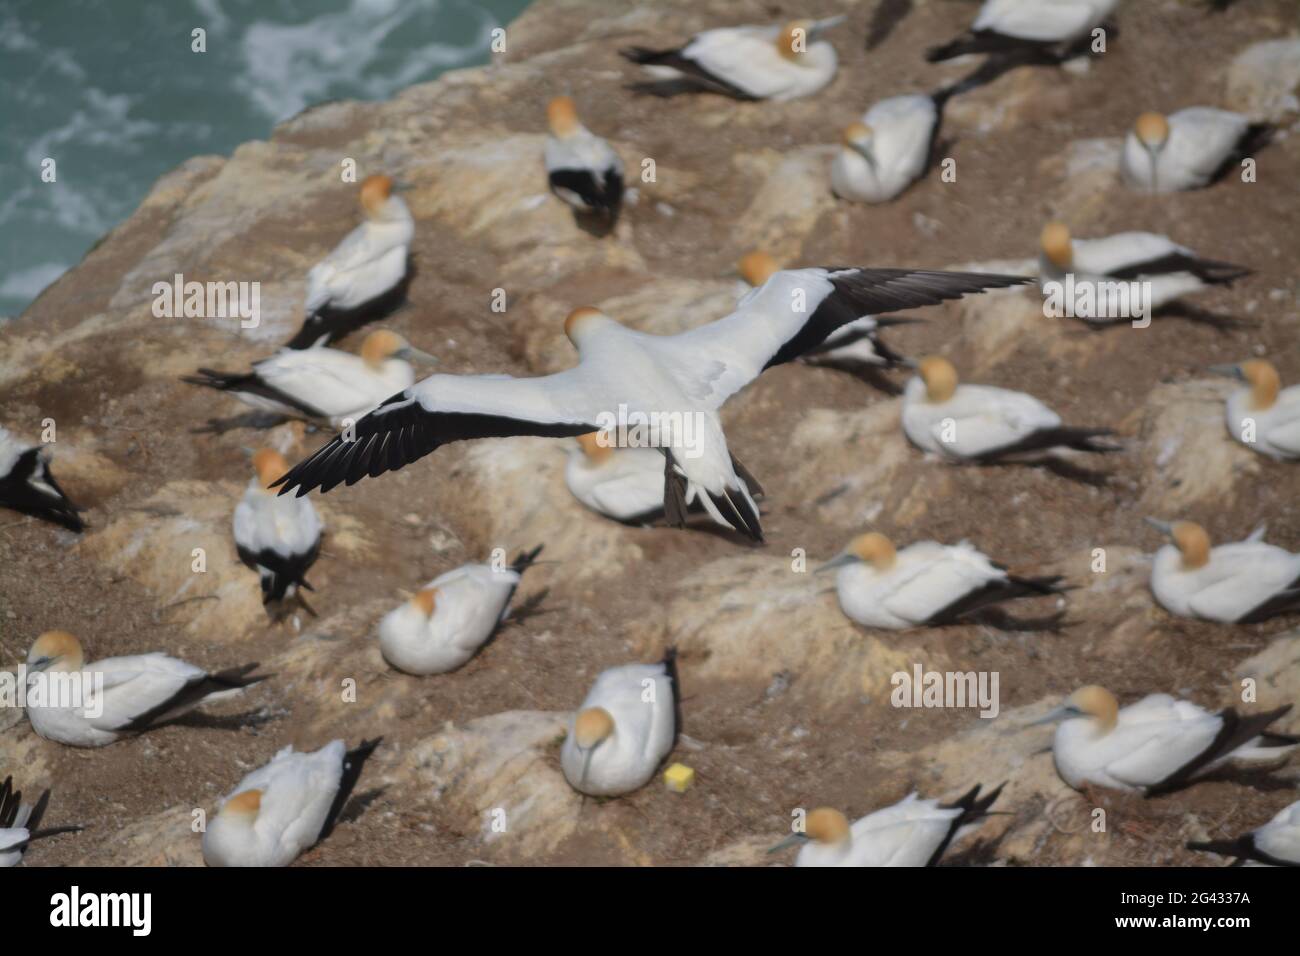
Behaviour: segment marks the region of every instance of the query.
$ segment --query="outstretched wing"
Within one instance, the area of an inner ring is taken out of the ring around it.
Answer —
[[[534,378],[515,378],[503,375],[434,375],[390,398],[279,479],[280,495],[296,489],[299,497],[319,487],[325,493],[341,483],[351,486],[365,476],[373,477],[403,467],[447,443],[469,439],[516,436],[572,437],[598,430],[600,404],[581,366],[554,375]]]

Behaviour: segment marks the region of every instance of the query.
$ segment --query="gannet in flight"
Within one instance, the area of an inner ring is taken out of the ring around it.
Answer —
[[[1267,360],[1253,359],[1238,364],[1211,367],[1209,371],[1241,380],[1247,385],[1230,396],[1226,403],[1226,421],[1229,432],[1236,440],[1262,454],[1281,461],[1294,461],[1300,459],[1300,384],[1281,389],[1280,377],[1275,367]]]
[[[603,217],[611,226],[617,220],[624,192],[623,162],[605,140],[592,134],[578,119],[573,100],[566,95],[551,100],[547,107],[547,117],[551,135],[545,145],[544,157],[550,188],[555,195],[578,212]]]
[[[281,349],[272,356],[254,363],[249,373],[227,373],[200,367],[196,376],[183,376],[182,381],[228,392],[248,406],[284,416],[331,422],[336,426],[366,413],[392,394],[411,385],[415,375],[407,358],[436,361],[433,357],[410,346],[404,339],[389,330],[376,330],[365,337],[360,356],[320,345],[302,349]]]
[[[912,867],[935,866],[952,843],[985,817],[1005,784],[980,797],[980,784],[952,804],[942,804],[936,799],[920,799],[915,792],[898,803],[874,812],[850,824],[844,814],[833,808],[818,808],[807,815],[803,832],[794,834],[768,851],[773,853],[794,845],[801,846],[795,862],[796,867]]]
[[[684,92],[710,91],[743,100],[788,100],[816,93],[833,79],[837,68],[837,55],[832,45],[820,38],[829,29],[844,21],[844,15],[822,20],[796,20],[781,26],[747,26],[712,29],[696,35],[682,47],[660,50],[636,46],[620,50],[620,54],[632,62],[645,66],[657,81],[635,84],[632,89],[665,97]]]
[[[561,749],[561,766],[566,779],[575,790],[593,796],[613,796],[636,791],[648,781],[674,746],[680,727],[680,703],[675,651],[670,649],[663,660],[655,664],[634,664],[611,668],[601,673],[575,715]]]
[[[1186,843],[1188,849],[1238,858],[1236,865],[1276,866],[1295,867],[1300,866],[1300,800],[1280,811],[1267,823],[1232,840],[1226,840]]]
[[[992,386],[959,384],[955,369],[948,360],[933,355],[918,362],[918,374],[905,384],[901,420],[905,435],[917,447],[953,460],[981,463],[1014,461],[1018,462],[1071,461],[1071,452],[1104,453],[1119,449],[1098,439],[1112,434],[1111,429],[1064,426],[1059,415],[1031,395]]]
[[[626,424],[619,444],[654,444],[665,453],[665,511],[670,523],[681,526],[685,519],[685,497],[693,484],[702,496],[701,502],[713,519],[762,541],[759,517],[745,473],[728,450],[717,412],[724,402],[769,367],[789,361],[819,345],[831,332],[865,314],[919,307],[987,288],[1021,284],[1027,280],[1012,276],[880,269],[810,269],[782,271],[746,296],[732,315],[674,336],[656,336],[629,329],[594,308],[578,308],[567,317],[564,330],[579,353],[579,365],[554,375],[519,379],[501,375],[435,375],[393,396],[345,432],[291,470],[280,492],[326,490],[402,467],[454,440],[519,435],[569,437]]]
[[[1225,623],[1256,623],[1275,616],[1300,612],[1300,555],[1262,541],[1262,528],[1244,541],[1212,547],[1209,536],[1201,526],[1189,521],[1166,522],[1148,518],[1147,522],[1172,538],[1173,543],[1161,547],[1154,557],[1150,584],[1157,601],[1173,614]]]
[[[1048,629],[1058,625],[1066,612],[1062,611],[1041,620],[1019,620],[1007,614],[997,605],[1018,598],[1061,594],[1060,576],[1026,578],[1012,575],[966,541],[953,546],[931,541],[917,542],[898,551],[885,535],[873,532],[857,536],[841,554],[816,570],[837,569],[836,588],[840,607],[848,618],[864,626],[896,630],[964,623],[986,623],[1006,629]]]
[[[368,322],[384,317],[404,300],[409,277],[408,258],[415,225],[407,205],[399,196],[393,195],[394,181],[386,175],[371,175],[361,182],[360,201],[366,220],[349,233],[329,255],[309,271],[305,308],[306,317],[301,328],[285,346],[291,350],[332,343]]]
[[[55,480],[49,468],[48,456],[43,446],[23,444],[4,428],[0,426],[0,506],[56,524],[75,532],[81,532],[85,526],[79,514],[80,509],[70,500]]]
[[[947,88],[931,95],[911,94],[889,97],[873,105],[861,119],[845,128],[841,138],[841,147],[831,163],[831,182],[835,195],[846,200],[867,203],[883,203],[895,198],[926,173],[934,159],[935,147],[945,104],[956,88]]]
[[[530,551],[522,552],[508,568],[496,569],[488,564],[467,564],[442,574],[420,589],[409,601],[388,613],[378,626],[382,656],[393,667],[410,674],[423,675],[446,673],[464,665],[488,640],[508,614],[510,602],[524,573],[535,561],[543,547],[539,546]]]
[[[65,631],[49,631],[38,637],[27,655],[28,680],[27,713],[34,732],[47,739],[77,747],[107,746],[123,737],[150,730],[204,704],[233,696],[264,679],[251,673],[257,667],[255,663],[213,674],[159,652],[109,658],[86,664],[79,639]],[[79,675],[77,699],[55,698],[52,684],[47,701],[33,699],[43,684],[37,680],[44,673]]]
[[[929,49],[924,56],[928,62],[938,62],[969,54],[992,54],[1028,63],[1056,63],[1087,51],[1092,31],[1103,24],[1119,0],[986,0],[968,31],[947,44]]]
[[[1040,235],[1040,281],[1047,293],[1046,283],[1062,283],[1071,275],[1076,291],[1084,284],[1094,284],[1096,303],[1106,302],[1105,285],[1129,284],[1133,288],[1143,284],[1149,292],[1148,308],[1155,310],[1176,300],[1214,285],[1227,285],[1252,273],[1252,269],[1202,257],[1189,248],[1176,244],[1166,236],[1143,232],[1127,232],[1092,240],[1072,239],[1068,226],[1059,222],[1050,222]],[[1096,307],[1090,312],[1085,308],[1081,315],[1076,309],[1075,317],[1095,324],[1128,321],[1133,315],[1111,315]]]
[[[1268,144],[1276,128],[1270,124],[1251,122],[1248,117],[1231,111],[1206,107],[1190,107],[1166,116],[1157,112],[1146,112],[1140,115],[1126,137],[1121,156],[1121,174],[1128,185],[1155,193],[1165,193],[1202,188],[1216,181]]]
[[[1177,789],[1228,762],[1273,762],[1286,758],[1300,738],[1269,732],[1267,728],[1291,709],[1291,704],[1263,714],[1240,716],[1230,707],[1215,715],[1190,702],[1178,700],[1166,694],[1152,694],[1122,709],[1108,689],[1089,685],[1073,693],[1065,703],[1032,724],[1061,721],[1054,735],[1053,752],[1058,774],[1076,791],[1090,784],[1127,791],[1143,791],[1149,796]]]
[[[7,776],[0,788],[0,868],[14,867],[19,863],[31,842],[58,834],[81,831],[84,827],[73,825],[41,829],[40,824],[50,799],[50,790],[46,789],[34,806],[21,804],[21,791],[14,790],[12,776]]]
[[[296,596],[298,588],[313,589],[304,576],[320,554],[322,524],[310,499],[279,497],[272,488],[272,484],[288,471],[288,465],[281,454],[271,449],[261,449],[253,458],[255,473],[234,512],[233,534],[238,554],[243,564],[259,573],[264,605]]]
[[[330,835],[362,772],[365,763],[383,738],[376,738],[346,752],[343,740],[335,740],[313,753],[296,752],[291,744],[278,752],[269,763],[244,777],[223,802],[218,813],[208,824],[202,839],[203,857],[208,866],[245,867],[287,866],[306,850]]]

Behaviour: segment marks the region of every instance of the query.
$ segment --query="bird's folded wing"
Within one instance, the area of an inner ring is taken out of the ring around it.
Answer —
[[[1125,736],[1126,750],[1107,764],[1106,769],[1111,776],[1133,786],[1151,785],[1164,780],[1198,756],[1213,743],[1221,726],[1221,721],[1208,717],[1198,721],[1185,721],[1135,726],[1114,731]]]
[[[165,712],[168,703],[192,683],[205,677],[206,673],[200,668],[161,654],[150,654],[110,659],[94,664],[89,670],[97,681],[102,673],[102,689],[91,686],[86,703],[87,712],[102,708],[102,713],[97,717],[87,717],[92,726],[103,729],[119,729],[127,726],[144,714]]]
[[[1141,232],[1127,232],[1095,240],[1077,240],[1073,243],[1074,267],[1078,272],[1109,276],[1126,271],[1135,274],[1134,267],[1143,264],[1156,262],[1174,254],[1194,255],[1164,235]]]
[[[260,379],[278,391],[327,414],[332,414],[334,410],[349,410],[364,406],[374,401],[372,393],[366,386],[373,380],[361,360],[352,354],[333,349],[283,350],[254,366]]]
[[[1052,3],[1026,3],[1022,0],[999,0],[984,7],[972,27],[976,30],[989,30],[1027,40],[1052,41],[1070,37],[1088,28],[1095,18],[1093,0],[1058,0]]]
[[[515,436],[572,437],[597,430],[602,402],[581,366],[554,375],[534,378],[487,375],[464,376],[435,375],[388,399],[307,459],[297,464],[278,483],[282,494],[296,488],[299,497],[316,488],[326,492],[341,483],[351,485],[367,475],[371,477],[403,467],[447,443],[468,439]]]

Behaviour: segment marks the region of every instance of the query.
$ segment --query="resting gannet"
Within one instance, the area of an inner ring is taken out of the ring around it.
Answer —
[[[259,573],[264,605],[295,596],[299,588],[312,589],[305,576],[320,554],[322,525],[310,499],[280,497],[271,489],[272,483],[287,472],[288,466],[282,455],[271,449],[262,449],[253,456],[255,474],[234,512],[233,533],[238,555],[245,565]]]
[[[938,62],[969,54],[991,54],[1021,59],[1031,63],[1059,62],[1086,51],[1093,30],[1102,25],[1117,5],[1119,0],[986,0],[968,31],[947,44],[928,50],[924,58],[931,62]]]
[[[711,517],[759,541],[763,537],[749,482],[728,449],[717,412],[724,402],[767,368],[796,358],[821,344],[831,332],[865,314],[911,308],[985,289],[1024,283],[1017,277],[979,274],[860,269],[805,269],[780,272],[745,297],[732,315],[674,336],[657,336],[631,330],[594,308],[578,308],[567,317],[564,330],[580,355],[577,367],[549,376],[519,379],[501,375],[435,375],[389,398],[345,433],[290,470],[280,493],[330,489],[399,468],[454,440],[517,435],[572,437],[595,431],[619,429],[619,444],[654,445],[665,454],[665,512],[671,524],[684,523],[686,493],[693,484]]]
[[[602,217],[611,224],[617,220],[624,192],[623,165],[621,159],[606,141],[594,135],[579,122],[573,100],[565,95],[550,101],[546,110],[551,134],[546,143],[544,157],[550,188],[555,195],[577,211]]]
[[[1165,193],[1202,188],[1216,181],[1267,144],[1276,130],[1271,124],[1253,123],[1244,115],[1226,110],[1206,107],[1190,107],[1166,116],[1157,112],[1146,112],[1140,115],[1126,137],[1121,154],[1121,175],[1128,185],[1155,193]]]
[[[1239,865],[1300,867],[1300,800],[1281,810],[1267,823],[1232,840],[1190,842],[1186,844],[1188,849],[1235,857]]]
[[[368,322],[384,317],[403,301],[409,279],[409,251],[415,225],[408,207],[400,197],[393,194],[394,181],[386,175],[372,175],[362,181],[359,200],[367,219],[346,236],[332,252],[309,271],[304,324],[286,346],[292,350],[332,343]]]
[[[81,831],[83,827],[74,825],[41,829],[40,824],[50,799],[50,790],[46,789],[35,805],[26,805],[21,802],[22,792],[13,789],[12,776],[7,776],[0,788],[0,868],[14,867],[19,863],[28,847],[33,841],[64,833]]]
[[[55,480],[49,468],[47,450],[41,446],[23,444],[4,428],[0,426],[0,506],[54,523],[75,532],[81,532],[85,526],[79,514],[80,509],[72,503]]]
[[[1282,390],[1279,373],[1271,363],[1262,359],[1252,359],[1238,364],[1211,367],[1209,371],[1241,380],[1248,386],[1233,393],[1226,402],[1226,421],[1229,432],[1237,441],[1269,457],[1284,461],[1300,460],[1300,385],[1294,385]]]
[[[833,192],[840,198],[863,203],[883,203],[895,198],[926,173],[932,162],[945,104],[955,90],[948,88],[931,95],[912,94],[889,97],[873,105],[861,119],[845,128],[841,138],[841,147],[832,162],[831,181]]]

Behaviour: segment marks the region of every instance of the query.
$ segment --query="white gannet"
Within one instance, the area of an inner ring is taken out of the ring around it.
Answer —
[[[624,192],[623,162],[605,140],[592,134],[578,119],[573,100],[566,95],[551,100],[547,107],[548,124],[551,134],[545,145],[544,158],[550,188],[555,195],[578,212],[602,217],[611,225],[617,220]]]
[[[27,656],[28,683],[27,714],[35,733],[47,739],[76,747],[100,747],[175,719],[203,704],[235,696],[264,678],[253,674],[256,663],[211,674],[198,667],[158,652],[85,662],[82,646],[76,637],[64,631],[48,631],[36,639]],[[79,675],[79,680],[64,679],[76,692],[62,694],[58,686],[44,678],[47,674]]]
[[[836,569],[836,592],[841,609],[848,618],[864,626],[896,630],[961,623],[986,623],[1007,629],[1047,629],[1060,625],[1064,610],[1044,619],[1026,620],[1010,617],[998,605],[1017,598],[1061,594],[1061,576],[1027,578],[1013,575],[965,541],[953,546],[931,541],[916,542],[899,551],[885,535],[873,532],[856,536],[840,555],[818,568],[818,572]]]
[[[830,808],[820,808],[807,813],[803,833],[796,833],[768,851],[777,852],[790,846],[801,845],[794,864],[798,867],[912,867],[935,866],[951,844],[986,816],[1005,784],[980,797],[981,786],[977,785],[955,802],[945,805],[934,799],[920,799],[915,792],[898,803],[869,814],[850,824],[843,812]]]
[[[301,328],[285,346],[290,349],[302,349],[317,345],[328,345],[368,322],[376,320],[392,312],[404,300],[409,279],[408,257],[414,229],[412,216],[405,202],[393,193],[394,181],[386,175],[372,175],[362,181],[359,200],[367,220],[350,232],[329,255],[309,271],[305,307],[306,318]]]
[[[718,413],[724,402],[769,367],[794,359],[820,344],[831,332],[865,314],[918,307],[987,288],[1022,284],[1020,277],[885,269],[805,269],[780,272],[749,293],[730,316],[670,337],[632,331],[594,308],[578,308],[567,317],[564,330],[580,355],[578,366],[550,376],[520,379],[501,375],[434,375],[396,395],[357,422],[351,434],[343,434],[291,469],[280,492],[325,490],[402,467],[451,441],[514,435],[572,437],[598,430],[619,429],[619,444],[653,444],[671,457],[672,471],[667,470],[665,512],[671,525],[684,524],[686,488],[695,485],[710,516],[757,540],[763,540],[758,514],[745,473],[729,452]]]
[[[833,192],[842,199],[872,204],[886,202],[900,195],[909,185],[923,176],[933,161],[936,142],[942,119],[942,110],[955,89],[948,88],[931,95],[911,94],[890,97],[876,103],[856,122],[846,127],[841,138],[841,145],[831,164],[831,181]]]
[[[433,357],[414,348],[394,332],[379,329],[366,336],[359,355],[319,345],[303,349],[281,349],[273,355],[255,363],[249,373],[228,373],[200,367],[196,376],[183,376],[182,381],[227,392],[252,408],[286,416],[326,422],[339,426],[347,419],[359,417],[396,392],[409,387],[415,378],[407,358],[436,361]]]
[[[1232,840],[1224,840],[1186,843],[1188,849],[1238,858],[1237,865],[1300,867],[1300,800],[1280,811],[1267,823]]]
[[[1078,689],[1059,707],[1031,724],[1061,721],[1054,734],[1053,757],[1060,777],[1076,791],[1090,785],[1129,791],[1144,791],[1148,796],[1180,788],[1228,762],[1274,762],[1284,759],[1297,744],[1297,738],[1270,732],[1266,729],[1291,709],[1291,704],[1263,714],[1240,716],[1230,707],[1215,715],[1193,703],[1155,693],[1121,709],[1113,693],[1096,685]]]
[[[567,781],[576,791],[593,796],[615,796],[642,788],[673,748],[680,728],[680,703],[675,651],[670,649],[662,661],[655,664],[634,664],[611,668],[600,674],[573,719],[561,749],[561,766]]]
[[[467,564],[440,575],[424,586],[407,603],[389,612],[382,620],[378,629],[382,656],[392,666],[409,674],[422,675],[446,673],[463,665],[487,642],[508,614],[510,602],[524,573],[534,562],[543,547],[539,546],[530,551],[522,552],[508,568],[496,569],[488,564]]]
[[[904,387],[901,421],[905,435],[916,447],[954,460],[970,462],[1054,462],[1072,464],[1072,452],[1105,453],[1119,449],[1098,440],[1113,433],[1110,429],[1063,426],[1060,416],[1036,398],[1024,393],[991,386],[959,384],[955,369],[947,359],[931,355],[917,363],[918,372]]]
[[[0,506],[56,524],[75,532],[82,532],[85,526],[79,511],[55,480],[49,468],[47,452],[42,446],[23,444],[4,428],[0,426]]]
[[[1268,143],[1275,129],[1271,124],[1253,123],[1244,115],[1227,110],[1205,107],[1190,107],[1166,116],[1157,112],[1146,112],[1140,115],[1126,137],[1120,159],[1121,175],[1128,185],[1155,193],[1165,193],[1202,188],[1216,181]]]
[[[1233,393],[1226,402],[1226,421],[1229,432],[1237,441],[1269,457],[1284,461],[1300,460],[1300,384],[1281,389],[1280,375],[1271,363],[1262,359],[1253,359],[1236,364],[1210,367],[1211,372],[1239,379],[1248,386]]]
[[[832,45],[821,38],[824,32],[844,21],[844,15],[822,20],[796,20],[783,25],[726,27],[701,32],[681,47],[657,50],[638,46],[619,50],[622,56],[645,67],[657,80],[633,85],[637,91],[666,96],[684,92],[711,91],[744,100],[788,100],[816,93],[833,79],[837,68],[837,55]]]
[[[46,789],[35,805],[26,805],[21,802],[22,793],[13,788],[12,776],[7,776],[0,788],[0,868],[14,867],[19,863],[31,842],[54,835],[82,830],[82,826],[72,825],[41,829],[40,824],[50,799],[50,790]]]
[[[1073,239],[1067,226],[1059,221],[1045,225],[1040,237],[1040,283],[1047,294],[1047,283],[1063,283],[1070,276],[1076,291],[1074,316],[1085,321],[1104,324],[1134,318],[1129,314],[1107,314],[1113,310],[1098,307],[1108,300],[1107,290],[1126,284],[1133,287],[1141,283],[1149,292],[1148,307],[1153,310],[1213,285],[1227,285],[1252,273],[1252,269],[1202,257],[1189,248],[1176,244],[1166,236],[1143,232],[1127,232],[1092,240]],[[1079,290],[1085,285],[1093,286],[1095,307],[1080,306]]]
[[[566,485],[577,500],[589,509],[618,521],[637,525],[652,522],[663,515],[664,487],[664,455],[651,447],[617,447],[612,440],[600,438],[599,431],[577,436],[577,444],[568,454],[565,471]]]
[[[263,600],[267,604],[296,596],[298,588],[313,589],[304,576],[320,554],[322,524],[310,499],[280,497],[271,488],[273,483],[288,471],[287,463],[281,454],[271,449],[261,449],[253,456],[254,474],[234,512],[233,535],[239,557],[245,565],[259,573]]]
[[[1150,587],[1157,601],[1174,615],[1226,623],[1256,623],[1278,615],[1300,612],[1300,555],[1261,541],[1263,528],[1243,541],[1213,547],[1204,528],[1191,521],[1166,522],[1148,518],[1147,522],[1172,538],[1173,543],[1161,547],[1153,559]]]
[[[364,764],[383,738],[363,742],[355,750],[345,752],[343,740],[335,740],[314,752],[296,752],[291,744],[280,750],[268,764],[246,775],[222,803],[217,815],[209,821],[202,839],[202,854],[208,866],[239,867],[287,866],[306,850],[330,835],[363,770]]]
[[[929,49],[924,56],[928,62],[938,62],[969,54],[989,54],[1029,63],[1056,63],[1087,51],[1092,31],[1103,24],[1117,5],[1118,0],[986,0],[968,31],[947,44]]]

